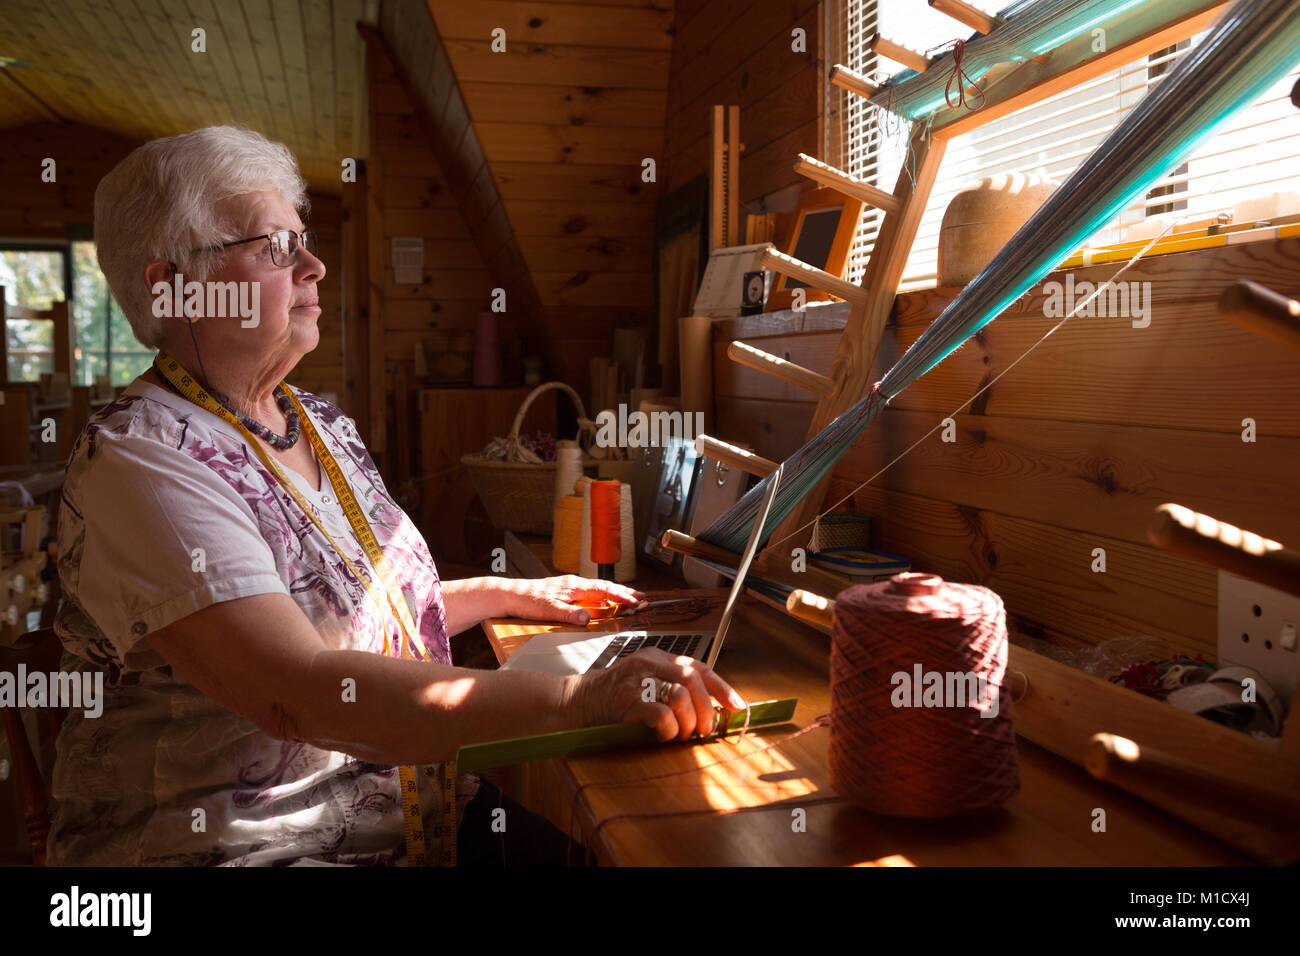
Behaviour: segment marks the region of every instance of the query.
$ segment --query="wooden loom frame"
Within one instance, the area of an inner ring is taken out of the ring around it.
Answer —
[[[1300,716],[1288,721],[1280,749],[1012,645],[1009,664],[1026,689],[1015,705],[1017,734],[1090,769],[1105,761],[1101,738],[1120,734],[1142,744],[1143,761],[1121,769],[1112,753],[1106,778],[1254,857],[1274,864],[1300,860]],[[891,194],[801,153],[794,167],[804,177],[882,210],[885,214],[860,287],[775,251],[764,254],[762,266],[800,279],[850,302],[850,313],[828,375],[804,368],[740,342],[730,343],[728,357],[819,396],[807,436],[810,440],[863,397],[910,249],[938,173],[948,140],[1203,31],[1229,4],[1229,0],[1163,0],[1158,14],[1145,4],[1112,18],[1106,25],[1106,51],[1094,54],[1091,34],[1084,34],[1039,57],[995,67],[979,82],[986,98],[978,111],[941,110],[927,122],[913,122],[909,148],[913,167],[903,169]],[[795,608],[809,593],[792,594],[790,612],[829,633],[829,602],[817,597],[849,586],[846,578],[811,567],[799,576],[788,571],[789,556],[777,547],[819,514],[832,476],[827,474],[773,533],[770,544],[755,561],[754,572],[814,593],[820,606],[815,613]],[[773,471],[775,464],[707,436],[699,439],[704,454],[761,477]],[[998,23],[958,0],[928,0],[929,4],[983,34],[997,29]],[[855,95],[871,98],[878,90],[863,77],[837,64],[829,81]],[[670,533],[664,545],[734,563],[725,550]],[[898,47],[877,36],[872,46],[881,51]],[[921,72],[931,67],[924,59],[913,64]],[[951,70],[946,60],[935,68]]]

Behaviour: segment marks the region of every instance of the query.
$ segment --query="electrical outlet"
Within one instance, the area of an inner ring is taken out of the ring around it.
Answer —
[[[1300,675],[1300,650],[1297,646],[1297,630],[1300,626],[1300,598],[1221,570],[1218,575],[1218,638],[1219,666],[1242,665],[1258,671],[1289,707]]]

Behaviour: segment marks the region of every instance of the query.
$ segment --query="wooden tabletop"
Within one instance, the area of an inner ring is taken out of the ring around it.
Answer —
[[[602,864],[671,865],[1241,865],[1250,861],[1231,849],[1123,791],[1095,780],[1079,767],[1019,738],[1021,793],[1000,810],[977,817],[939,821],[888,818],[862,811],[831,790],[827,770],[828,729],[819,726],[793,739],[785,739],[829,710],[829,637],[747,596],[733,621],[716,670],[749,701],[798,696],[794,723],[709,743],[667,745],[600,755],[532,763],[507,777],[519,800],[589,844]],[[711,610],[691,621],[662,613],[656,619],[630,618],[594,626],[607,630],[642,627],[706,629],[716,626],[727,591],[648,591],[652,597],[693,596],[710,599]],[[500,661],[504,661],[533,634],[565,627],[490,620],[483,625]],[[1097,808],[1105,810],[1105,832],[1094,831]]]

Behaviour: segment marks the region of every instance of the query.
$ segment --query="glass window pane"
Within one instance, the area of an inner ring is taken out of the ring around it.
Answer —
[[[143,347],[135,336],[129,321],[115,301],[111,304],[111,348],[114,353],[133,351],[141,351]]]
[[[106,309],[110,298],[107,284],[96,263],[94,243],[89,242],[73,242],[72,247],[73,279],[73,312],[77,337],[77,344],[82,353],[81,360],[85,360],[86,353],[94,351],[103,352],[106,348]],[[81,376],[83,384],[89,384],[92,379]]]
[[[54,302],[64,299],[62,252],[58,250],[0,250],[0,285],[5,286],[5,299],[7,303],[40,310],[48,309]]]
[[[8,377],[10,381],[37,382],[41,374],[53,372],[53,323],[9,318],[6,322],[8,357]]]
[[[83,380],[83,384],[93,385],[96,376],[108,373],[108,363],[106,354],[100,350],[95,352],[83,352],[79,365],[80,375]]]
[[[136,351],[125,353],[114,351],[112,358],[112,382],[114,386],[127,385],[146,370],[152,362],[153,352]]]
[[[64,298],[63,265],[61,250],[0,250],[0,283],[4,288],[4,297],[7,304],[44,311]],[[6,342],[9,353],[8,368],[4,371],[10,381],[38,381],[41,374],[53,371],[53,326],[50,322],[10,319],[6,323]]]

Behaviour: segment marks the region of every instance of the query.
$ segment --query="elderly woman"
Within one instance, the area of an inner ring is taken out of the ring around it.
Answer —
[[[88,424],[69,458],[59,532],[59,570],[65,598],[55,625],[67,652],[64,665],[106,671],[106,704],[98,720],[72,712],[59,735],[49,860],[61,864],[395,864],[438,855],[444,813],[440,768],[463,744],[623,720],[644,721],[664,740],[711,729],[714,699],[731,710],[745,705],[732,689],[699,663],[651,650],[584,677],[456,668],[447,639],[491,616],[585,623],[575,599],[596,594],[630,602],[639,595],[619,585],[568,576],[535,581],[480,578],[442,583],[421,534],[389,495],[351,420],[329,403],[282,380],[319,341],[317,284],[327,271],[299,214],[306,211],[305,185],[288,150],[248,130],[217,126],[144,144],[105,177],[94,196],[99,265],[140,342],[160,352],[155,364]],[[206,313],[211,297],[177,294],[178,274],[209,289],[238,290],[258,314]],[[470,804],[481,781],[462,776],[457,782],[461,845],[481,837]],[[662,681],[664,703],[642,700],[646,677]],[[414,781],[419,799],[403,807],[403,780]],[[409,837],[417,823],[426,833],[426,847]]]

